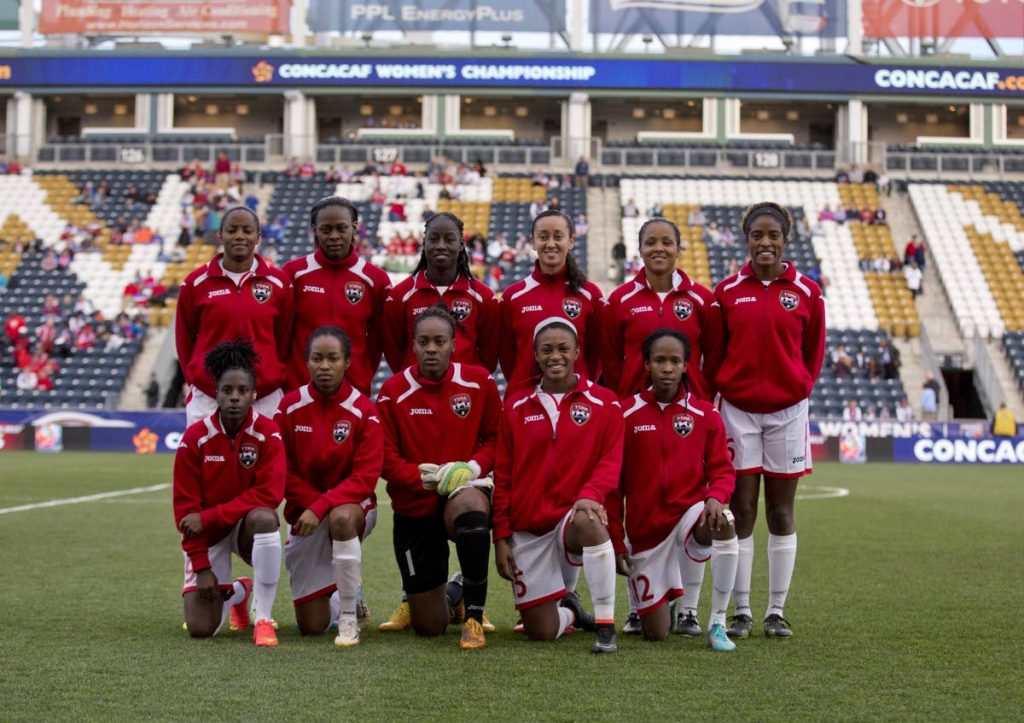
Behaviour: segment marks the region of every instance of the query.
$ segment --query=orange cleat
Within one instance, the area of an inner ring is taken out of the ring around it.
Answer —
[[[278,639],[272,623],[268,620],[262,619],[257,621],[254,627],[253,639],[255,646],[270,647],[274,647],[278,646]]]
[[[253,588],[253,583],[251,579],[247,577],[240,577],[235,581],[242,583],[245,589],[245,596],[241,602],[232,606],[229,611],[229,626],[231,630],[237,632],[245,630],[250,626],[251,619],[249,612],[249,603]]]
[[[481,649],[486,647],[485,634],[482,626],[480,622],[473,618],[468,618],[462,626],[462,633],[460,643],[460,648],[464,650],[477,649]]]

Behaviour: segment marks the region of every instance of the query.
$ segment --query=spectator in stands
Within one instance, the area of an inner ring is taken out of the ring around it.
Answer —
[[[898,370],[901,364],[898,349],[891,346],[887,340],[883,339],[880,343],[880,361],[884,378],[888,380],[899,378]]]
[[[40,264],[40,269],[43,271],[53,271],[58,268],[59,260],[56,252],[52,249],[48,249],[45,254]]]
[[[868,405],[867,409],[863,411],[862,417],[863,421],[871,422],[877,420],[877,414],[875,406],[873,405]]]
[[[891,180],[884,170],[883,170],[878,177],[877,185],[879,194],[888,196],[891,195],[892,185]]]
[[[27,327],[27,323],[24,317],[18,313],[14,313],[8,317],[5,323],[5,334],[8,340],[11,344],[15,344],[18,340],[22,329]]]
[[[216,157],[214,167],[214,177],[217,185],[226,187],[230,183],[231,167],[231,162],[226,152],[220,151]]]
[[[878,175],[874,168],[869,166],[864,170],[862,182],[866,184],[871,184],[877,188],[878,182]]]
[[[635,201],[633,198],[629,198],[623,208],[622,213],[623,217],[630,218],[636,218],[639,214],[639,210]]]
[[[908,264],[911,262],[916,260],[916,256],[918,245],[918,239],[916,235],[912,235],[905,248],[904,257],[904,264]]]
[[[8,175],[20,175],[23,170],[19,161],[16,157],[9,162],[7,171]]]
[[[48,353],[52,351],[57,334],[56,319],[58,318],[54,316],[47,316],[44,322],[38,326],[35,331],[35,337],[39,348],[43,351]]]
[[[9,165],[8,161],[7,161],[6,157],[0,157],[0,174],[6,175],[8,173]]]
[[[661,217],[663,214],[663,207],[659,201],[655,200],[652,204],[647,213],[648,217]]]
[[[1004,400],[1000,405],[999,409],[995,412],[992,423],[992,435],[996,437],[1015,437],[1017,432],[1017,422],[1012,412],[1007,408],[1007,404]]]
[[[839,343],[833,351],[831,355],[832,364],[837,378],[845,379],[852,376],[853,361],[847,352],[845,345]]]
[[[818,221],[822,222],[834,220],[834,214],[832,210],[830,205],[826,204],[824,208],[819,212],[818,217]]]
[[[581,156],[577,162],[575,169],[575,184],[577,188],[586,189],[589,187],[589,163],[585,157]]]
[[[843,420],[848,421],[857,422],[862,421],[863,415],[858,403],[855,399],[849,399],[846,406],[843,411]]]
[[[335,165],[331,164],[329,168],[325,174],[325,181],[328,183],[338,183],[342,182],[341,173],[336,169]]]
[[[299,173],[300,177],[313,177],[316,172],[315,165],[311,159],[307,159],[306,161],[302,163]]]
[[[878,415],[878,419],[882,421],[889,421],[892,417],[892,413],[889,406],[888,402],[882,402],[880,406]]]
[[[855,184],[860,184],[864,182],[864,173],[863,169],[859,168],[857,164],[852,164],[848,176],[849,182]]]
[[[421,216],[420,220],[425,224],[435,213],[432,209],[429,204],[425,204]]]
[[[726,225],[721,228],[720,245],[725,246],[731,246],[735,244],[736,238],[734,231],[730,225]]]
[[[400,159],[396,158],[391,165],[388,172],[390,176],[406,176],[408,172],[406,168]]]
[[[868,208],[860,209],[859,216],[859,220],[864,224],[873,224],[875,220],[875,214],[873,210]]]
[[[557,196],[552,196],[549,201],[547,208],[549,210],[556,210],[560,211],[562,210],[560,198]]]
[[[548,206],[546,199],[537,199],[530,203],[529,212],[531,219],[535,218],[544,211],[547,210]]]
[[[840,167],[837,171],[835,178],[836,184],[846,183],[850,182],[849,174],[844,168]]]
[[[914,297],[923,294],[922,283],[923,275],[916,261],[911,261],[909,265],[904,267],[903,271],[906,281],[907,287]]]
[[[547,187],[549,179],[548,175],[544,173],[543,169],[538,168],[531,178],[531,185],[536,186]]]
[[[701,208],[697,207],[690,211],[687,218],[687,226],[705,226],[707,222],[706,216]]]
[[[919,403],[921,410],[921,417],[926,420],[933,420],[937,418],[937,410],[939,386],[931,373],[926,373]]]
[[[832,220],[838,224],[843,225],[847,220],[848,215],[846,210],[841,205],[832,211]]]
[[[907,422],[912,421],[914,417],[913,413],[913,409],[906,397],[902,397],[899,401],[896,408],[896,419],[900,422]]]
[[[54,294],[47,294],[44,299],[42,310],[42,313],[45,319],[59,319],[61,311],[60,303]]]
[[[868,358],[865,366],[868,378],[873,381],[882,379],[882,371],[879,359],[875,355]]]
[[[822,261],[820,258],[815,258],[814,263],[809,267],[805,273],[805,275],[821,287],[824,296],[826,294],[827,280],[824,275],[821,267]]]
[[[577,214],[575,221],[575,229],[574,227],[575,234],[578,239],[585,237],[589,230],[589,226],[585,215],[581,213],[582,214]]]
[[[923,241],[918,241],[915,248],[914,261],[923,273],[926,267],[926,256],[925,245]]]
[[[90,316],[94,313],[95,309],[91,301],[82,292],[76,300],[72,312],[85,316]]]
[[[0,270],[0,291],[6,290],[8,286],[8,277]]]
[[[716,221],[712,221],[704,227],[704,233],[703,240],[706,245],[719,245],[721,241],[721,232]]]
[[[873,211],[873,219],[872,223],[876,225],[887,225],[887,214],[884,208],[879,207]]]
[[[389,207],[388,216],[389,221],[394,222],[406,222],[405,205],[401,200],[396,198],[391,203]]]
[[[297,157],[293,156],[289,161],[284,171],[285,176],[289,176],[296,177],[300,175],[302,169],[302,165],[299,161]]]
[[[38,375],[30,368],[26,367],[20,371],[16,378],[16,385],[17,389],[26,391],[36,389],[38,384]]]
[[[878,255],[871,264],[871,270],[880,273],[889,273],[891,270],[890,260],[884,255]]]
[[[202,182],[206,176],[206,172],[198,157],[194,157],[190,163],[183,168],[180,174],[183,180],[197,182]],[[105,184],[105,180],[101,185]]]

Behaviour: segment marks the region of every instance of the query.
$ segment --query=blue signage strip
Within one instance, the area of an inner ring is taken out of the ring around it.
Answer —
[[[307,18],[310,29],[315,32],[334,31],[375,31],[379,30],[480,32],[485,31],[514,32],[560,32],[566,29],[566,6],[563,0],[311,0]]]
[[[914,437],[893,440],[893,461],[912,463],[1014,465],[1024,465],[1024,437],[1000,438],[987,437],[979,438],[928,438]]]
[[[77,86],[138,88],[215,86],[245,88],[274,87],[382,87],[386,86],[556,89],[577,90],[656,90],[830,94],[836,96],[867,94],[970,96],[1024,98],[1024,68],[883,66],[843,62],[777,62],[683,61],[622,58],[618,59],[510,58],[465,59],[423,58],[374,59],[352,56],[174,56],[149,57],[101,56],[75,57],[14,57],[0,61],[0,87],[24,88]]]

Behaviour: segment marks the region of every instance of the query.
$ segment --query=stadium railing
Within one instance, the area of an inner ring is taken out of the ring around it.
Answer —
[[[317,148],[316,159],[318,163],[340,164],[389,163],[398,160],[404,163],[428,163],[435,157],[444,156],[457,163],[481,163],[489,167],[508,165],[547,166],[555,156],[551,146],[537,145],[524,146],[514,145],[497,145],[489,143],[439,142],[428,144],[410,144],[404,141],[391,141],[387,139],[381,139],[372,144],[356,143],[319,144]]]
[[[975,386],[979,394],[987,416],[991,417],[999,407],[1006,399],[997,371],[989,352],[986,338],[976,332],[973,342],[973,355]]]

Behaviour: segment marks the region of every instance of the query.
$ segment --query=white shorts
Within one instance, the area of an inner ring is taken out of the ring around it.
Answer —
[[[649,614],[665,604],[682,596],[684,592],[681,569],[683,554],[698,563],[706,562],[710,557],[712,548],[699,545],[692,537],[692,532],[706,504],[702,501],[693,505],[685,512],[668,537],[656,546],[643,552],[630,554],[635,570],[629,581],[631,594],[637,605],[637,612],[641,615]]]
[[[804,400],[788,408],[769,414],[756,414],[743,411],[722,399],[720,412],[727,432],[729,450],[736,474],[762,474],[778,478],[797,478],[810,473],[812,469],[808,414],[808,401]]]
[[[522,572],[513,583],[513,588],[516,610],[527,608],[564,597],[570,589],[574,589],[578,575],[578,568],[582,566],[582,557],[565,550],[565,536],[570,512],[566,514],[554,529],[542,536],[524,532],[513,532],[510,542],[518,569]]]
[[[335,576],[332,561],[332,542],[329,532],[330,525],[325,518],[317,527],[312,534],[305,536],[296,536],[291,534],[290,525],[284,550],[286,567],[289,577],[294,606],[298,607],[314,599],[332,594],[336,588]],[[375,527],[377,516],[376,501],[371,497],[359,504],[366,516],[365,526],[359,541],[365,540]]]
[[[212,414],[217,408],[216,400],[197,388],[192,388],[186,400],[186,425],[189,426]],[[283,397],[283,392],[280,388],[262,397],[258,397],[253,406],[257,413],[268,418],[273,418]]]
[[[208,556],[212,571],[217,579],[220,589],[230,589],[233,584],[231,557],[232,553],[238,555],[238,536],[244,519],[238,522],[224,538],[208,548]],[[195,591],[197,587],[196,573],[187,554],[183,553],[184,559],[184,580],[182,594]]]

